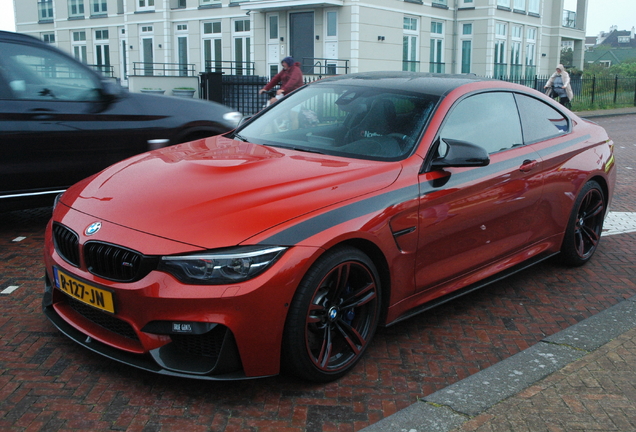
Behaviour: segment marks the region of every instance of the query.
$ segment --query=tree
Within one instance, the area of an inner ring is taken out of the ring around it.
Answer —
[[[560,57],[560,64],[564,65],[565,68],[568,69],[573,67],[573,49],[569,48],[564,48],[561,50]]]

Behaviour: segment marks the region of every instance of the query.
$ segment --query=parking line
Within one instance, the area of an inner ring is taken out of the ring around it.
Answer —
[[[18,286],[10,286],[5,289],[1,291],[0,290],[0,294],[10,294],[12,293],[20,287]]]

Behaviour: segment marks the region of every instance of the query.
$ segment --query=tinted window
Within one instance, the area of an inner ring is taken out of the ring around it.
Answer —
[[[493,153],[511,148],[522,144],[521,126],[514,98],[511,93],[503,92],[494,92],[475,95],[462,100],[453,108],[443,126],[439,137],[466,141],[481,146],[489,153]]]
[[[397,160],[408,156],[418,142],[422,131],[438,100],[437,96],[414,94],[376,87],[360,87],[337,85],[317,84],[311,85],[284,98],[238,131],[240,136],[254,143],[357,158],[381,160]]]
[[[566,133],[569,127],[567,118],[546,103],[528,96],[517,94],[516,97],[522,121],[524,138],[525,143],[535,142]]]
[[[95,100],[99,98],[98,88],[100,84],[96,77],[71,59],[54,51],[33,46],[0,42],[0,72],[8,84],[12,93],[3,97],[16,99],[78,101]]]

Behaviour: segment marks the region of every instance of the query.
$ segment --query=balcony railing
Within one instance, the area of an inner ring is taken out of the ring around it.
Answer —
[[[431,62],[429,65],[429,72],[434,73],[445,73],[445,63],[435,62]]]
[[[111,65],[89,65],[91,68],[99,72],[103,75],[107,77],[113,77],[114,75],[114,67]]]
[[[562,25],[563,27],[572,28],[576,28],[576,12],[565,10],[563,10],[563,14]]]
[[[418,72],[420,71],[420,62],[418,61],[411,61],[403,60],[402,63],[403,64],[402,69],[403,71]]]
[[[234,75],[247,76],[255,74],[255,62],[229,61],[225,61],[207,60],[205,63],[205,72],[218,72],[223,73],[229,75]]]
[[[133,62],[133,75],[138,76],[196,76],[194,64],[168,63],[157,63]]]
[[[312,58],[311,58],[302,57],[301,68],[304,74],[312,75],[327,76],[347,74],[348,72],[348,64],[349,60],[343,59]]]

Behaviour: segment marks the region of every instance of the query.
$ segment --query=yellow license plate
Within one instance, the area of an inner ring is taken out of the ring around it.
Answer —
[[[73,277],[65,273],[54,267],[54,272],[55,284],[57,288],[76,299],[84,303],[94,307],[111,313],[115,313],[113,294],[109,291],[92,286]]]

